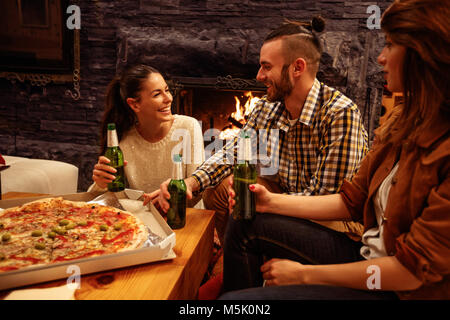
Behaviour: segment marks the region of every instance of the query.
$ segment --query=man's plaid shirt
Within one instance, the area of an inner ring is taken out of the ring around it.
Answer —
[[[360,113],[357,107],[353,102],[338,91],[327,86],[316,79],[308,95],[298,120],[291,126],[288,116],[288,112],[283,102],[268,102],[264,96],[255,107],[243,129],[251,133],[254,154],[258,144],[258,169],[261,176],[277,181],[286,194],[313,195],[334,193],[338,192],[344,178],[350,179],[359,167],[359,163],[368,151],[367,134],[361,121]],[[203,163],[193,174],[200,185],[200,192],[209,186],[214,186],[218,184],[227,176],[232,173],[232,162],[225,162],[227,153],[236,156],[240,138],[235,137]],[[264,175],[264,170],[270,173]]]

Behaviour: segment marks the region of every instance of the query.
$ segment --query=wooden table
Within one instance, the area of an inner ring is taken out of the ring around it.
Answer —
[[[180,299],[196,299],[199,287],[212,256],[214,229],[214,211],[187,208],[186,227],[174,231],[176,235],[176,244],[173,250],[178,256],[172,260],[157,262],[81,276],[81,288],[75,291],[75,298],[83,300],[107,300],[111,299],[136,300],[144,299],[155,300]],[[29,286],[25,288],[40,288],[60,286],[66,284],[66,279],[42,284]],[[10,192],[3,195],[4,199],[38,196],[38,194],[29,194],[14,192]],[[3,291],[0,294],[3,298],[8,292]]]

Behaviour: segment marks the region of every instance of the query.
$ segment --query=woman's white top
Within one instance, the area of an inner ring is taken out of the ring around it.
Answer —
[[[119,145],[124,155],[124,159],[129,162],[125,167],[125,173],[130,188],[150,193],[160,188],[160,184],[166,180],[172,177],[174,167],[173,154],[182,154],[183,168],[184,177],[189,177],[199,165],[203,163],[205,157],[202,131],[198,121],[194,118],[182,115],[174,115],[174,121],[170,130],[166,136],[161,140],[155,143],[147,142],[138,132],[135,127],[131,128],[124,136],[120,142]],[[87,191],[102,191],[107,189],[101,189],[94,183]]]
[[[398,162],[381,184],[377,192],[374,197],[374,207],[376,215],[377,224],[374,228],[369,229],[363,234],[362,239],[363,246],[361,247],[360,252],[363,257],[367,259],[372,259],[387,256],[387,254],[383,238],[384,224],[384,214],[388,200],[390,189],[392,185],[392,181],[398,169]]]

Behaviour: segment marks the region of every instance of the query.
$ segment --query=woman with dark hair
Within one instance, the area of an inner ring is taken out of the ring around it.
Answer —
[[[115,169],[108,165],[109,159],[103,156],[106,146],[107,123],[115,123],[119,141],[119,145],[123,152],[126,161],[125,174],[130,188],[141,190],[147,193],[145,203],[158,197],[160,183],[172,176],[172,153],[182,153],[184,175],[190,175],[204,160],[204,148],[201,128],[197,120],[191,117],[180,115],[172,115],[171,108],[173,98],[168,86],[160,72],[150,66],[142,65],[134,65],[126,69],[121,75],[114,78],[108,86],[106,97],[106,107],[101,127],[101,147],[99,159],[93,170],[93,177],[94,183],[89,190],[106,190],[107,184],[114,179]]]
[[[425,0],[400,0],[394,2],[383,15],[381,25],[386,37],[386,44],[378,58],[390,91],[403,93],[404,103],[395,108],[388,121],[377,130],[374,145],[362,162],[359,170],[350,182],[345,180],[339,194],[309,197],[297,197],[269,192],[265,187],[257,184],[250,186],[257,199],[257,217],[251,224],[229,221],[224,250],[224,289],[228,292],[221,298],[226,299],[450,299],[450,64],[450,7],[448,1]],[[311,223],[305,219],[326,220],[351,220],[364,222],[364,232],[361,242],[354,242],[333,231]],[[230,186],[230,209],[234,204],[234,192]]]

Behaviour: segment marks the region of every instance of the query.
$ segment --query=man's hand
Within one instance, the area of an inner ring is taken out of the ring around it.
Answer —
[[[160,194],[160,189],[158,189],[148,194],[146,193],[143,194],[144,202],[143,200],[143,205],[146,206],[150,201],[160,213],[163,216],[165,216],[165,212],[163,212],[159,205],[158,199]]]
[[[160,186],[159,193],[157,199],[159,206],[164,213],[166,213],[170,207],[170,203],[166,200],[170,199],[170,194],[168,191],[168,186],[170,182],[171,179],[167,179],[167,180],[163,182]],[[197,190],[198,190],[200,186],[198,184],[194,177],[190,177],[185,179],[184,179],[186,186],[186,195],[188,200],[192,199],[192,193]]]
[[[143,203],[144,206],[148,204],[150,202],[155,205],[155,204],[158,200],[159,195],[160,193],[160,189],[158,189],[150,193],[144,193],[143,196],[144,200]]]

